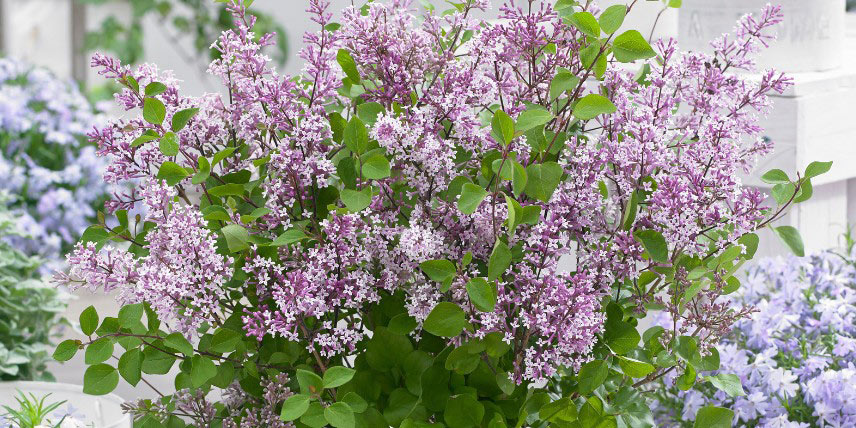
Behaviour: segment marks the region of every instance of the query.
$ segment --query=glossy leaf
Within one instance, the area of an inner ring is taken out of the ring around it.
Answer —
[[[466,324],[466,319],[464,311],[455,303],[447,302],[440,302],[431,311],[425,321],[423,326],[426,331],[437,336],[444,337],[454,337],[459,335],[463,330]]]

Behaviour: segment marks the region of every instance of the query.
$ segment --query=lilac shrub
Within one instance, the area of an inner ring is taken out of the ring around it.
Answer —
[[[720,372],[736,374],[742,382],[744,394],[732,397],[708,387],[694,389],[684,392],[672,387],[660,397],[657,411],[665,426],[690,425],[699,406],[711,402],[734,409],[740,426],[779,427],[843,427],[856,425],[856,288],[856,252],[843,253],[828,251],[805,258],[778,258],[764,259],[747,271],[742,288],[731,297],[733,303],[753,307],[753,317],[737,322],[732,333],[716,347],[721,358]],[[674,379],[666,379],[667,386]]]
[[[703,342],[708,337],[655,335],[661,348],[638,347],[637,319],[671,301],[695,305],[714,300],[733,282],[733,272],[754,253],[759,238],[753,233],[811,195],[811,179],[829,169],[831,163],[814,163],[792,181],[784,171],[773,170],[775,206],[740,180],[772,146],[757,123],[770,109],[769,94],[784,92],[791,79],[772,70],[755,80],[732,71],[752,69],[752,55],[769,42],[772,28],[782,19],[778,7],[742,19],[735,34],[715,41],[716,55],[680,52],[675,41],[647,42],[638,30],[618,30],[637,2],[605,9],[570,1],[501,4],[496,23],[482,20],[489,1],[467,1],[441,13],[429,8],[422,16],[408,0],[345,7],[336,23],[326,1],[312,0],[308,9],[319,29],[306,35],[301,76],[278,75],[262,51],[275,37],[253,33],[254,19],[241,3],[229,3],[235,26],[213,43],[220,56],[208,68],[224,84],[224,94],[182,97],[173,75],[148,64],[133,69],[101,54],[91,64],[125,88],[116,98],[125,110],[143,112],[93,131],[89,137],[110,160],[103,180],[112,185],[131,185],[106,203],[120,225],[95,224],[68,257],[70,271],[56,276],[60,284],[116,292],[123,306],[117,317],[100,318],[92,307],[79,318],[86,340],[69,340],[57,347],[56,359],[67,360],[86,347],[85,391],[99,395],[114,389],[120,376],[133,385],[145,374],[165,374],[178,361],[177,395],[130,404],[129,409],[151,423],[181,423],[178,414],[206,426],[214,419],[226,426],[474,426],[602,424],[637,427],[654,423],[639,389],[674,370],[679,353],[684,368],[701,363],[705,346],[688,353],[677,344]],[[719,303],[702,322],[722,329],[745,314]],[[803,245],[794,228],[775,229],[796,251]],[[205,395],[214,388],[224,390],[225,401],[212,404]],[[702,410],[716,418],[732,417],[728,409],[709,407]],[[106,363],[116,344],[122,347],[117,367]],[[147,215],[132,220],[126,212],[142,205]],[[698,293],[683,293],[691,283]]]
[[[74,83],[57,78],[45,69],[36,68],[14,59],[0,57],[0,178],[0,188],[16,198],[8,206],[18,218],[18,227],[26,237],[14,238],[14,245],[26,252],[42,256],[51,261],[59,261],[63,252],[71,247],[95,218],[97,205],[105,199],[106,185],[100,177],[107,161],[96,156],[96,146],[87,143],[86,133],[100,123],[96,112]]]

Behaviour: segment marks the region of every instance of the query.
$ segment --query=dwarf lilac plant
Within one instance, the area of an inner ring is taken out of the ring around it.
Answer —
[[[293,77],[276,74],[260,50],[274,41],[272,34],[256,37],[244,4],[230,3],[235,29],[223,33],[214,46],[220,53],[208,71],[221,78],[227,93],[191,98],[181,96],[173,75],[145,65],[135,70],[99,54],[92,64],[125,88],[116,98],[127,111],[141,109],[143,117],[121,120],[90,134],[110,163],[104,178],[110,184],[134,181],[133,191],[117,194],[106,206],[115,212],[120,226],[94,225],[69,257],[70,271],[56,278],[65,285],[118,292],[124,306],[118,315],[100,320],[93,307],[81,314],[81,328],[89,339],[65,341],[55,353],[63,361],[86,347],[85,391],[95,394],[110,392],[122,377],[134,385],[146,374],[166,374],[178,361],[177,394],[128,406],[146,423],[184,424],[181,415],[200,425],[352,426],[647,426],[654,422],[638,389],[674,370],[678,355],[697,365],[705,351],[681,352],[676,344],[700,340],[693,336],[653,338],[661,349],[640,348],[636,319],[665,306],[663,294],[699,305],[703,295],[675,292],[686,284],[719,296],[738,266],[753,255],[759,238],[751,232],[779,218],[788,206],[811,196],[811,178],[828,170],[830,163],[816,163],[793,181],[782,171],[770,171],[776,206],[766,206],[762,192],[742,185],[739,177],[772,149],[757,122],[770,108],[768,94],[785,90],[791,80],[772,70],[756,81],[731,71],[751,68],[751,59],[782,15],[775,6],[742,20],[735,36],[716,41],[717,54],[680,53],[674,40],[649,44],[638,30],[618,31],[638,1],[602,10],[591,2],[509,2],[499,6],[499,22],[483,21],[489,1],[465,1],[442,13],[430,9],[419,17],[410,1],[375,2],[345,9],[336,23],[326,1],[312,0],[308,8],[320,30],[306,36],[303,74]],[[776,229],[794,249],[802,246],[795,229]],[[228,400],[213,404],[204,397],[213,388],[226,389]],[[149,214],[132,222],[126,211],[143,204]],[[123,348],[117,369],[107,363],[116,343]],[[717,306],[714,317],[738,319],[729,306]],[[732,417],[727,409],[708,407],[711,418]]]

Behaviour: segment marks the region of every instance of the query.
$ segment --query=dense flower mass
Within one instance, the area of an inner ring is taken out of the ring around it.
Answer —
[[[717,347],[721,360],[721,372],[739,375],[746,395],[733,397],[704,387],[684,392],[674,389],[661,396],[657,410],[664,426],[684,424],[690,425],[698,408],[709,402],[733,408],[741,426],[780,427],[842,427],[856,425],[856,279],[856,252],[842,253],[827,251],[805,258],[774,258],[762,260],[748,271],[742,288],[731,297],[735,304],[751,305],[756,311],[751,319],[737,323],[733,332]],[[666,383],[674,382],[671,376]]]
[[[214,326],[238,316],[247,334],[260,340],[277,336],[305,344],[319,363],[354,352],[373,327],[369,310],[397,297],[416,326],[414,339],[429,333],[457,340],[497,336],[514,352],[512,378],[518,382],[546,379],[565,366],[575,370],[588,360],[605,323],[600,300],[615,290],[641,307],[661,292],[657,280],[648,288],[637,283],[643,273],[663,272],[683,258],[715,256],[761,224],[769,214],[759,191],[743,186],[740,179],[770,147],[757,122],[770,109],[769,92],[782,92],[791,82],[772,70],[756,81],[731,71],[752,68],[751,55],[769,39],[769,29],[782,19],[777,8],[768,8],[758,19],[744,18],[733,37],[716,41],[716,54],[680,53],[674,41],[662,41],[649,48],[637,31],[620,35],[614,43],[630,43],[609,59],[600,43],[583,48],[586,28],[545,3],[500,5],[498,21],[486,22],[478,17],[489,2],[467,2],[451,12],[418,17],[411,1],[375,2],[345,9],[335,26],[325,1],[313,0],[309,9],[322,30],[306,36],[304,74],[294,77],[277,74],[263,50],[274,38],[252,34],[254,19],[237,3],[230,6],[236,29],[225,32],[213,46],[220,54],[208,71],[221,79],[229,95],[181,96],[174,76],[148,65],[133,69],[98,54],[92,64],[125,87],[116,97],[125,110],[142,109],[142,118],[120,120],[89,135],[111,162],[104,179],[114,185],[134,179],[135,191],[115,195],[107,205],[118,213],[144,203],[148,209],[140,224],[101,229],[108,238],[130,241],[131,249],[99,248],[106,239],[79,245],[69,259],[72,269],[63,281],[119,289],[126,303],[146,302],[177,330],[191,335],[204,321]],[[463,310],[468,327],[449,334],[430,321],[442,301]],[[618,62],[644,62],[643,73],[634,75]],[[597,6],[587,3],[581,13],[598,12]]]
[[[46,70],[33,67],[15,59],[0,57],[0,178],[0,188],[17,197],[9,206],[18,217],[18,226],[27,237],[14,238],[15,246],[29,253],[41,255],[51,260],[59,260],[62,250],[70,247],[95,217],[95,205],[103,200],[107,189],[101,177],[106,161],[97,157],[94,146],[86,144],[85,134],[100,122],[94,108],[78,90],[74,82],[59,79]]]

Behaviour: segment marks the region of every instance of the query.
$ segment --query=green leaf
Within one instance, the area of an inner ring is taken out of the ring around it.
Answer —
[[[158,95],[166,91],[167,89],[166,85],[160,82],[152,82],[145,86],[145,96],[152,97]]]
[[[92,335],[98,326],[99,321],[99,317],[96,310],[94,306],[90,306],[80,313],[79,319],[80,327],[84,335],[88,336]]]
[[[581,395],[586,396],[590,394],[601,385],[606,379],[609,373],[609,368],[607,362],[603,360],[594,360],[581,367],[577,380],[578,382],[578,388],[577,392]]]
[[[484,406],[472,395],[468,394],[461,394],[449,398],[444,412],[443,419],[450,428],[470,428],[480,426],[485,412]]]
[[[618,363],[625,375],[635,378],[641,378],[646,376],[654,371],[655,367],[651,364],[635,359],[617,355]]]
[[[795,197],[796,188],[793,183],[787,182],[789,183],[781,183],[774,185],[770,192],[779,205],[781,205],[788,201],[791,197]]]
[[[406,313],[401,313],[391,318],[388,327],[389,331],[398,334],[402,335],[406,335],[413,331],[417,327],[417,323],[415,319]]]
[[[222,328],[215,332],[208,347],[209,351],[223,354],[235,351],[237,346],[241,339],[240,335],[232,329]]]
[[[627,5],[615,5],[608,8],[601,13],[599,20],[600,25],[603,31],[608,34],[612,34],[620,28],[624,21],[627,11]]]
[[[100,249],[107,241],[111,239],[111,234],[103,226],[97,225],[92,225],[87,228],[82,235],[80,239],[80,243],[84,244],[91,242],[95,243],[96,249]]]
[[[811,179],[803,179],[799,190],[797,194],[792,201],[795,203],[800,203],[804,202],[808,200],[812,197],[813,193],[813,187]]]
[[[493,312],[495,308],[497,298],[496,291],[493,284],[487,282],[484,278],[477,277],[470,280],[466,285],[466,289],[472,304],[479,310],[483,312]]]
[[[340,366],[335,366],[327,369],[323,376],[323,384],[324,388],[335,388],[345,384],[353,378],[355,371],[352,369]]]
[[[348,189],[343,189],[340,194],[341,199],[349,211],[354,212],[358,212],[368,207],[371,203],[372,198],[371,187],[366,187],[359,191]]]
[[[462,332],[466,324],[466,317],[464,312],[457,304],[449,302],[439,302],[432,310],[429,314],[424,323],[423,328],[431,334],[442,337],[456,337]]]
[[[80,341],[76,340],[69,339],[60,343],[56,348],[53,354],[53,358],[57,361],[63,362],[69,360],[74,357],[78,350],[80,346]]]
[[[826,173],[830,170],[833,164],[833,161],[825,162],[815,162],[810,163],[806,169],[804,178],[809,179]]]
[[[152,130],[148,130],[143,134],[135,139],[131,144],[131,147],[138,147],[144,144],[144,143],[158,139],[161,136]]]
[[[498,239],[490,256],[488,267],[488,278],[491,282],[502,276],[503,273],[507,270],[511,263],[512,255],[510,250],[506,244]]]
[[[204,385],[204,384],[217,375],[217,367],[211,359],[202,355],[197,354],[192,357],[191,378],[192,384],[196,389]]]
[[[353,152],[359,154],[364,153],[368,148],[369,142],[368,131],[365,125],[359,118],[355,116],[347,124],[344,131],[344,142],[347,148]]]
[[[492,134],[495,140],[503,146],[507,146],[514,137],[515,123],[503,110],[497,110],[494,115],[491,122],[492,130]]]
[[[610,114],[616,111],[615,105],[607,98],[598,94],[589,94],[578,101],[573,110],[574,116],[581,120],[589,120],[603,114]]]
[[[766,183],[773,184],[785,183],[789,183],[790,179],[786,173],[780,169],[772,169],[761,176],[761,180]]]
[[[354,83],[359,83],[361,79],[360,78],[355,61],[351,55],[348,51],[344,49],[340,49],[337,53],[336,57],[337,61],[348,78]]]
[[[384,107],[380,104],[376,102],[367,102],[357,106],[357,116],[365,123],[369,125],[374,125],[379,115],[384,112]]]
[[[697,412],[693,428],[731,428],[734,415],[733,411],[725,408],[709,406],[701,409]]]
[[[616,60],[623,63],[632,62],[636,60],[650,58],[656,56],[655,52],[639,31],[635,30],[629,30],[616,37],[613,43],[613,50]]]
[[[411,394],[404,388],[399,388],[392,391],[389,396],[388,404],[383,412],[383,416],[386,422],[386,425],[399,426],[402,421],[412,412],[418,401],[418,397]]]
[[[421,263],[420,268],[431,280],[443,283],[456,275],[456,269],[453,263],[447,260],[442,259],[440,260],[429,260]]]
[[[178,184],[181,180],[190,175],[188,171],[174,162],[170,161],[165,161],[161,165],[157,174],[156,178],[161,179],[166,181],[167,185],[172,186]]]
[[[200,156],[198,159],[198,170],[196,174],[192,177],[191,184],[198,185],[203,183],[210,177],[211,167],[210,163],[206,157]]]
[[[178,138],[176,134],[172,132],[167,132],[161,138],[159,144],[159,148],[162,153],[166,156],[176,156],[179,152],[179,147]]]
[[[144,373],[153,374],[167,374],[177,359],[172,355],[161,351],[148,345],[143,352],[143,360],[141,369]]]
[[[518,216],[522,213],[522,208],[518,202],[508,195],[504,195],[506,200],[507,210],[507,225],[509,233],[509,236],[513,236],[514,231],[517,225],[518,225],[517,220]]]
[[[237,224],[230,224],[223,227],[221,230],[226,240],[228,248],[231,253],[242,251],[248,249],[249,247],[250,236],[248,232],[244,227]]]
[[[529,107],[519,115],[516,124],[517,131],[524,132],[536,127],[547,123],[554,118],[554,115],[540,105],[533,105]]]
[[[511,379],[508,373],[502,372],[497,372],[495,376],[496,381],[498,386],[503,393],[507,395],[512,395],[517,387],[516,383]]]
[[[470,183],[465,183],[462,187],[461,194],[457,204],[460,211],[464,214],[470,215],[474,213],[487,195],[487,191],[482,187],[476,184]]]
[[[337,173],[339,176],[345,188],[352,189],[356,189],[357,180],[356,163],[354,157],[347,157],[339,160],[338,164],[336,166]]]
[[[596,38],[600,38],[601,29],[599,24],[595,17],[590,12],[578,12],[567,18],[568,22],[586,35]]]
[[[155,98],[147,98],[144,99],[143,118],[148,122],[155,125],[161,125],[165,117],[166,111],[164,104],[159,100]]]
[[[796,255],[799,257],[805,257],[804,245],[802,239],[798,230],[791,226],[781,226],[774,228],[774,231],[791,250]]]
[[[301,240],[309,238],[302,230],[295,228],[296,229],[291,229],[284,232],[271,242],[270,246],[285,246]]]
[[[385,156],[379,154],[374,156],[373,156],[363,162],[362,169],[362,173],[365,178],[377,180],[389,177],[391,173],[389,160],[387,160]]]
[[[604,335],[604,339],[607,345],[614,353],[621,355],[625,354],[636,348],[641,338],[638,332],[634,326],[628,323],[621,321],[611,323],[607,323]]]
[[[566,70],[559,71],[553,79],[550,86],[550,101],[554,100],[567,91],[576,88],[580,81],[580,79]]]
[[[193,117],[199,112],[199,108],[189,108],[178,111],[172,116],[171,123],[171,129],[175,132],[182,130]]]
[[[731,397],[745,396],[746,394],[743,389],[741,381],[739,377],[733,374],[720,373],[716,375],[707,377],[704,379],[710,382],[713,386],[729,395]]]
[[[143,304],[140,303],[136,304],[124,305],[119,309],[118,318],[119,323],[122,328],[131,328],[141,322],[142,316],[144,311]]]
[[[194,349],[191,343],[185,338],[183,334],[177,332],[173,332],[166,336],[164,343],[169,347],[187,356],[192,356],[194,352]]]
[[[307,395],[303,394],[295,394],[286,399],[283,404],[280,417],[282,421],[292,421],[298,419],[308,410],[311,398]]]
[[[109,365],[103,363],[90,366],[84,373],[84,379],[83,392],[92,395],[104,395],[113,391],[118,384],[119,375],[116,369]]]
[[[652,260],[662,263],[669,262],[668,245],[664,237],[660,232],[653,230],[641,230],[634,232],[634,235],[650,255]]]
[[[327,422],[324,416],[324,408],[317,402],[314,401],[310,403],[309,407],[302,417],[299,418],[300,422],[312,428],[320,428],[326,426]]]
[[[106,339],[99,339],[87,346],[85,353],[85,363],[89,365],[94,364],[101,363],[107,360],[112,356],[113,350],[113,344],[111,340],[104,338]]]
[[[319,394],[324,388],[322,378],[313,372],[301,369],[297,369],[296,375],[300,388],[301,394]]]
[[[518,198],[522,192],[523,193],[526,187],[528,180],[528,175],[525,168],[521,164],[514,160],[511,160],[512,164],[512,186],[514,197]]]
[[[346,394],[342,397],[340,401],[348,404],[355,413],[361,413],[368,408],[368,403],[359,395],[352,391]]]
[[[684,391],[688,390],[694,386],[696,380],[697,374],[695,368],[691,364],[687,364],[684,372],[681,376],[676,379],[675,383],[679,389]]]
[[[560,182],[564,172],[561,166],[555,162],[546,162],[542,164],[532,164],[526,169],[527,177],[527,181],[524,193],[533,198],[544,202],[548,202]]]
[[[230,196],[242,196],[245,190],[244,185],[236,183],[229,183],[217,186],[211,188],[207,191],[209,195],[221,197]]]
[[[355,419],[353,410],[351,409],[349,405],[343,402],[336,402],[327,407],[324,411],[324,417],[330,425],[336,428],[355,428]]]
[[[235,147],[227,147],[214,155],[211,164],[212,167],[217,165],[219,163],[233,154],[236,149]]]
[[[576,420],[578,416],[576,404],[568,397],[564,397],[552,402],[548,403],[541,407],[538,414],[541,419],[554,423],[565,422],[572,422]]]
[[[143,359],[143,353],[137,347],[128,351],[120,357],[118,364],[118,373],[131,385],[136,386],[141,379],[141,370]]]
[[[757,234],[753,233],[748,233],[740,238],[737,242],[745,247],[745,252],[744,259],[748,260],[752,259],[757,251],[759,243],[759,238]]]

